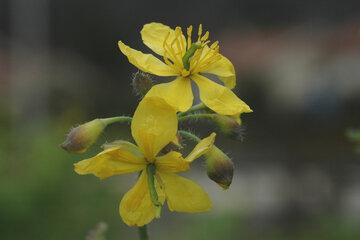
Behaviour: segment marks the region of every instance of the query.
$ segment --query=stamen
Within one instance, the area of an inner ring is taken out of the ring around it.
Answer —
[[[180,42],[178,38],[176,38],[176,43],[178,50],[177,54],[176,52],[177,56],[181,55],[180,56],[182,55],[182,51]]]
[[[170,35],[170,31],[169,31],[165,38],[165,39],[163,43],[163,47],[165,51],[164,53],[164,57],[166,54],[173,62],[173,64],[169,66],[175,67],[178,70],[180,70],[182,66],[181,61],[181,57],[180,55],[180,59],[176,56],[178,55],[174,50],[172,47],[175,43],[177,39],[176,35],[175,37],[175,38],[170,44],[169,46],[168,41]],[[164,60],[165,61],[169,62],[169,60],[165,60],[165,57]],[[176,34],[176,30],[175,33]]]
[[[203,42],[201,43],[202,47],[203,47],[209,43],[211,41],[205,41],[207,42]]]
[[[207,30],[206,32],[201,38],[201,42],[205,42],[207,39],[208,41],[209,33]]]
[[[202,33],[202,24],[199,24],[198,33],[198,41],[200,41]]]
[[[176,38],[172,41],[171,46],[172,49],[176,57],[180,55],[181,55],[181,48],[179,40],[177,36],[174,37]],[[176,44],[177,51],[174,50],[174,45]],[[181,59],[181,56],[180,57]]]
[[[175,38],[171,43],[170,45],[167,45],[169,52],[172,55],[174,63],[177,65],[178,64],[180,64],[181,59],[179,60],[177,56],[180,54],[176,52],[175,52],[174,48],[174,44],[175,44],[177,39]]]
[[[164,50],[163,58],[166,64],[170,66],[172,66],[172,62],[171,64],[170,62],[166,55],[167,55],[166,47],[166,43],[170,34],[170,31],[169,31],[166,36],[163,43],[163,47],[165,51]]]
[[[177,27],[176,30],[176,37],[178,41],[180,44],[180,49],[181,53],[184,53],[186,50],[184,44],[183,38],[181,37],[183,37],[183,33],[181,27]]]
[[[196,64],[192,69],[192,73],[195,73],[200,72],[205,69],[210,65],[214,63],[220,59],[222,55],[218,54],[219,47],[216,43],[214,49],[207,49],[207,51],[204,56],[201,57]]]
[[[165,51],[164,55],[167,54],[171,61],[172,60],[173,62],[172,67],[173,67],[177,70],[181,70],[181,66],[176,57],[176,55],[174,55],[174,51],[172,50],[168,44],[165,44]]]
[[[212,55],[212,56],[205,60],[201,61],[201,63],[199,67],[198,65],[197,71],[200,72],[207,68],[207,67],[221,59],[221,54],[220,56],[217,52]]]
[[[200,62],[203,51],[203,48],[202,48],[197,51],[195,53],[192,59],[191,58],[190,66],[191,64],[190,70],[191,72],[195,72],[192,70],[196,69],[196,68]]]
[[[166,36],[163,43],[163,47],[165,50],[165,46],[167,43],[167,41],[169,37],[170,33],[170,31],[169,31]]]
[[[211,49],[215,49],[218,45],[219,41],[214,41],[216,42],[212,43],[210,47]]]
[[[192,43],[192,32],[193,28],[191,24],[187,29],[187,47],[186,45],[187,50],[182,58],[183,67],[187,70],[191,72],[191,74],[197,73],[203,69],[207,68],[208,64],[212,64],[220,59],[222,55],[218,55],[219,49],[218,41],[213,42],[209,48],[208,44],[210,43],[209,38],[209,31],[206,31],[203,36],[203,29],[202,24],[199,24],[198,31],[198,37],[196,42]]]
[[[178,71],[181,71],[181,63],[179,63],[179,59],[177,59],[176,55],[173,50],[169,45],[168,42],[167,44],[170,35],[170,31],[169,31],[164,40],[163,45],[164,51],[165,49],[163,56],[164,62],[171,67]],[[176,39],[176,37],[172,43],[173,44]],[[172,61],[172,62],[169,60],[170,58]]]
[[[187,49],[189,49],[191,47],[192,39],[191,40],[193,27],[191,24],[187,29]]]
[[[167,56],[167,55],[166,51],[163,55],[164,62],[168,65],[170,66],[174,66],[173,65],[172,61],[171,63]]]

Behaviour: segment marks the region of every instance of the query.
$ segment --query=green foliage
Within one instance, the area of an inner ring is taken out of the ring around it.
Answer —
[[[121,227],[125,228],[121,223],[116,210],[120,197],[124,193],[120,190],[115,192],[111,189],[117,189],[116,185],[109,188],[109,184],[113,185],[118,179],[111,181],[103,181],[90,177],[79,178],[73,171],[73,163],[78,160],[94,154],[94,151],[81,156],[69,154],[61,149],[59,145],[63,140],[65,130],[69,125],[55,121],[51,124],[44,123],[39,126],[26,126],[26,128],[17,129],[0,126],[0,231],[2,240],[27,239],[47,240],[84,239],[87,231],[100,219],[113,224],[113,232],[109,232],[109,236],[114,233],[118,234],[122,231]]]

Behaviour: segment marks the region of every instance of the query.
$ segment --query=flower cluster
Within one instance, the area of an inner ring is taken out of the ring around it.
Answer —
[[[210,210],[212,206],[209,196],[198,184],[177,174],[189,170],[191,163],[202,156],[206,159],[207,176],[226,190],[232,182],[234,164],[231,159],[214,144],[216,134],[214,132],[202,139],[190,132],[179,129],[179,123],[191,120],[197,121],[203,119],[210,120],[218,126],[218,130],[228,136],[236,135],[241,127],[240,114],[251,112],[250,107],[237,97],[232,90],[236,84],[235,68],[228,59],[219,53],[219,42],[210,43],[209,32],[203,32],[202,25],[199,26],[196,39],[192,36],[193,26],[187,27],[185,36],[180,26],[173,29],[160,23],[150,23],[145,25],[141,31],[142,40],[152,51],[162,57],[163,61],[150,54],[145,54],[129,47],[119,40],[119,49],[140,72],[134,74],[132,84],[141,99],[132,117],[121,116],[103,119],[96,119],[72,129],[62,146],[68,152],[83,153],[95,142],[106,126],[115,122],[131,123],[131,132],[135,143],[119,140],[103,145],[103,151],[93,157],[74,163],[75,172],[81,175],[92,174],[101,179],[120,174],[138,172],[137,182],[123,197],[119,206],[119,213],[124,222],[130,226],[144,226],[161,215],[161,209],[166,201],[170,211],[194,213]],[[150,75],[165,76],[174,76],[175,80],[165,83],[155,84]],[[193,149],[184,157],[182,153],[184,140],[189,140],[196,143]],[[198,86],[201,103],[193,106],[194,98],[192,90],[192,81]],[[203,74],[215,75],[223,84],[216,83]]]

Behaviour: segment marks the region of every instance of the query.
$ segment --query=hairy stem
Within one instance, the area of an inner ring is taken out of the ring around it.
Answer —
[[[186,138],[187,138],[197,143],[201,141],[201,139],[194,134],[190,132],[182,130],[177,131],[183,136]]]
[[[100,119],[107,125],[118,122],[121,123],[131,123],[132,119],[132,117],[126,116],[120,116],[116,117],[108,118]]]
[[[188,110],[188,111],[180,113],[177,115],[180,117],[184,116],[197,111],[201,110],[206,108],[206,105],[202,103],[198,103],[200,104],[195,105]]]
[[[179,117],[178,120],[180,122],[191,120],[206,119],[211,119],[215,117],[216,115],[217,114],[207,113],[201,113],[197,114],[191,114]]]
[[[147,225],[143,225],[145,226],[138,227],[139,239],[142,240],[148,240],[149,238],[147,229]]]

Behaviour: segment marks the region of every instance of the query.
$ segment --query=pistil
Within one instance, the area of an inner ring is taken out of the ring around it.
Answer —
[[[201,44],[195,43],[191,45],[191,46],[186,52],[182,59],[183,65],[186,70],[189,70],[190,68],[190,58],[193,57],[196,51],[196,50],[201,48]]]
[[[146,169],[147,173],[147,178],[148,186],[150,194],[150,197],[153,204],[156,209],[156,217],[160,217],[161,209],[161,204],[159,201],[158,196],[155,185],[155,181],[156,167],[154,163],[149,163],[151,164],[148,164]]]

